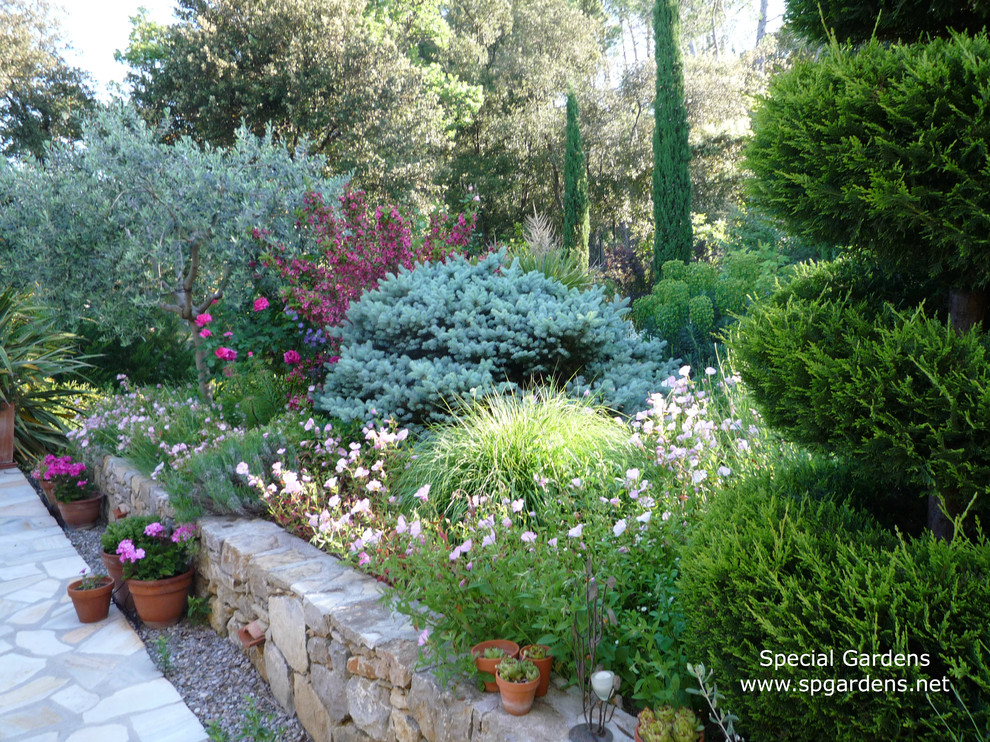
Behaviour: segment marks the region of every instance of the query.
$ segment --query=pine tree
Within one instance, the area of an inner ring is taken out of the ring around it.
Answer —
[[[587,268],[589,260],[589,243],[590,231],[586,161],[582,146],[579,124],[579,112],[576,97],[572,89],[567,97],[566,147],[564,169],[564,207],[563,248],[566,253],[575,252],[580,266]]]
[[[655,232],[654,241],[654,275],[659,277],[661,267],[665,261],[676,259],[688,261],[692,253],[690,157],[682,57],[680,47],[679,8],[677,0],[657,0],[654,15],[656,68],[653,193]]]

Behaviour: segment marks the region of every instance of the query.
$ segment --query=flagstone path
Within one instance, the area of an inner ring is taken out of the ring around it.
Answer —
[[[199,742],[209,739],[202,726],[173,687],[154,666],[141,640],[115,605],[107,619],[93,624],[80,624],[65,589],[86,566],[22,473],[14,469],[0,472],[0,740],[31,742]]]

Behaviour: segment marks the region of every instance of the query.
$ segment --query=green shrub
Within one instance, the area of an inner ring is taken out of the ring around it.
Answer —
[[[32,298],[9,288],[0,293],[0,402],[15,404],[15,429],[14,452],[16,461],[27,468],[48,452],[64,447],[66,424],[78,411],[76,406],[78,398],[86,396],[80,385],[68,383],[68,378],[87,366],[87,362],[75,354],[75,336],[55,330],[52,311],[33,302]]]
[[[732,333],[729,343],[737,369],[768,424],[799,443],[852,457],[868,466],[889,484],[908,488],[919,494],[935,493],[946,498],[951,515],[961,513],[975,496],[972,512],[988,523],[990,474],[990,366],[986,337],[973,331],[960,335],[941,321],[927,317],[921,309],[898,311],[867,288],[877,277],[866,275],[844,294],[829,278],[850,267],[812,269],[770,300],[753,307]]]
[[[607,302],[600,286],[584,292],[568,288],[538,272],[524,272],[517,263],[506,265],[501,251],[473,263],[459,256],[444,263],[428,264],[390,276],[350,307],[342,333],[341,360],[329,366],[325,386],[315,406],[344,420],[394,417],[405,425],[450,420],[449,408],[459,396],[484,395],[493,392],[520,391],[534,383],[554,382],[576,395],[592,393],[611,408],[631,413],[646,406],[646,398],[676,367],[665,355],[663,342],[644,340],[625,319],[625,302]]]
[[[945,740],[945,728],[923,692],[914,691],[917,679],[948,679],[982,732],[990,731],[990,549],[987,539],[940,541],[928,534],[918,540],[892,535],[835,498],[815,499],[807,496],[810,488],[820,489],[821,465],[805,465],[780,476],[768,474],[741,481],[714,500],[681,557],[680,602],[688,624],[684,636],[687,657],[712,668],[728,707],[740,716],[742,729],[752,741],[785,739],[854,741],[875,740]],[[846,652],[928,655],[928,667],[846,666],[842,654]],[[968,716],[952,692],[932,692],[930,699],[951,729],[973,731]],[[834,649],[833,665],[766,667],[767,654],[827,653]],[[832,684],[840,680],[860,680],[867,676],[888,683],[906,682],[910,690],[850,692]],[[773,678],[792,681],[791,691],[742,691],[741,680]],[[841,494],[841,478],[832,477],[829,488]],[[812,695],[812,680],[822,683]]]
[[[986,100],[990,100],[990,41],[984,33],[971,38],[959,35],[925,44],[889,46],[873,41],[857,52],[836,47],[817,61],[805,61],[775,79],[753,117],[753,137],[747,153],[747,166],[758,176],[751,180],[755,202],[799,233],[834,244],[855,246],[914,274],[935,274],[962,287],[984,287],[990,278],[990,131],[987,126]]]
[[[638,328],[667,341],[673,353],[693,366],[714,365],[717,355],[716,344],[722,331],[735,321],[734,316],[745,311],[751,295],[765,294],[772,290],[778,271],[778,260],[757,252],[729,252],[715,265],[704,262],[669,261],[663,265],[660,279],[650,294],[633,302],[633,319]]]
[[[90,360],[91,366],[81,376],[95,385],[104,388],[114,388],[120,375],[125,375],[135,385],[173,384],[189,382],[195,378],[193,354],[178,320],[170,317],[164,317],[157,327],[150,328],[141,339],[124,345],[116,338],[104,338],[101,326],[92,322],[81,323],[77,331],[81,352],[93,356]]]
[[[408,467],[399,474],[394,491],[409,509],[420,504],[413,495],[424,484],[430,484],[430,503],[441,514],[457,517],[466,508],[468,496],[479,495],[525,501],[525,512],[536,512],[538,520],[544,520],[562,506],[572,510],[575,493],[599,496],[595,483],[609,482],[614,478],[622,478],[637,450],[630,441],[630,428],[587,402],[575,400],[554,389],[521,396],[491,395],[459,410],[451,424],[437,427],[411,447]],[[583,485],[578,491],[569,483],[580,479]]]
[[[981,30],[990,20],[990,5],[972,0],[968,2],[933,2],[926,0],[788,0],[785,21],[793,31],[811,40],[827,41],[826,32],[834,32],[840,41],[864,42],[872,39],[913,41],[932,35],[945,35],[948,29],[973,32]]]

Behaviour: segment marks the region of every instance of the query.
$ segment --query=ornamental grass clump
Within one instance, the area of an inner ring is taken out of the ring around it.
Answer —
[[[571,509],[575,500],[581,502],[580,492],[593,490],[589,483],[621,478],[637,454],[628,426],[608,415],[601,406],[567,396],[561,389],[539,389],[523,396],[493,394],[460,407],[451,424],[437,427],[411,447],[407,468],[398,472],[394,489],[402,504],[411,509],[420,503],[414,494],[426,484],[430,487],[430,503],[438,514],[456,518],[466,510],[467,496],[484,494],[496,499],[521,500],[524,513],[533,513],[536,520],[545,520],[561,507]],[[575,481],[589,486],[574,487]]]

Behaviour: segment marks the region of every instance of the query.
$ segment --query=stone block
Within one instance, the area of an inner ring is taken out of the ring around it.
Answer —
[[[294,696],[297,716],[304,729],[308,732],[315,742],[332,742],[330,717],[325,707],[311,686],[310,682],[303,676],[296,674],[294,678]]]
[[[325,707],[332,724],[339,725],[347,719],[349,715],[346,692],[347,676],[345,670],[341,669],[332,671],[323,665],[313,664],[311,668],[311,681],[313,689]]]
[[[297,598],[285,596],[272,596],[268,602],[268,610],[271,639],[279,649],[289,665],[297,672],[306,673],[309,664],[306,648],[307,636],[302,604]]]
[[[346,667],[349,673],[373,680],[383,677],[378,673],[378,661],[364,656],[353,656],[348,659]]]
[[[383,742],[380,740],[375,740],[359,729],[353,723],[333,729],[333,742]]]
[[[286,712],[292,714],[295,710],[293,694],[293,684],[291,676],[291,671],[286,661],[273,642],[265,641],[264,660],[267,676],[273,695]]]
[[[379,683],[360,677],[351,677],[347,683],[346,690],[349,713],[355,725],[375,740],[385,740],[389,727],[389,721],[392,709],[389,703],[389,690]]]
[[[328,639],[321,637],[315,636],[309,638],[307,642],[307,651],[309,658],[311,664],[319,664],[329,666],[332,668],[330,656],[330,643]]]
[[[395,735],[396,742],[420,742],[423,738],[420,732],[419,727],[415,719],[409,714],[399,710],[393,710],[391,716],[392,728]]]
[[[419,648],[416,639],[396,639],[377,647],[377,655],[383,661],[384,667],[382,677],[387,678],[392,685],[401,688],[408,688],[419,657]]]
[[[426,671],[413,675],[407,699],[410,713],[419,725],[421,733],[429,742],[465,742],[471,739],[473,708],[473,704],[483,700],[483,695],[472,687],[463,684],[447,690],[443,691],[435,677]]]
[[[390,703],[394,709],[407,710],[409,709],[407,694],[400,689],[393,687],[390,692]]]

